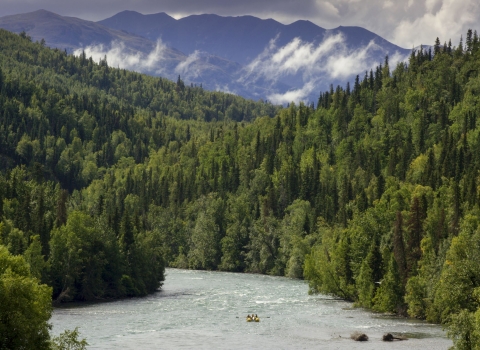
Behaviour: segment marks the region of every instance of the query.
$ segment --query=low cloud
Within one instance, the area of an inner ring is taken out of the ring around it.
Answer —
[[[346,78],[350,76],[358,74],[361,72],[377,66],[380,62],[369,60],[368,54],[372,50],[379,47],[372,41],[366,46],[348,53],[344,50],[339,52],[335,52],[328,58],[323,70],[332,78]]]
[[[284,93],[275,93],[271,94],[266,98],[274,104],[281,104],[283,105],[292,102],[298,103],[300,101],[304,101],[308,100],[309,95],[310,95],[317,90],[316,84],[312,81],[306,83],[302,88],[288,91]]]
[[[312,43],[304,42],[298,38],[293,39],[290,43],[282,47],[277,47],[275,43],[277,38],[271,40],[267,48],[245,68],[245,73],[241,80],[256,79],[262,77],[271,80],[277,80],[288,75],[295,75],[301,72],[307,78],[323,69],[320,64],[326,57],[330,55],[336,50],[343,50],[344,46],[344,39],[342,34],[329,36],[317,46]]]
[[[384,61],[378,61],[378,57],[384,57],[388,52],[377,53],[383,49],[373,41],[362,47],[355,49],[348,49],[344,36],[340,34],[327,36],[318,46],[296,38],[286,45],[281,47],[276,46],[276,39],[272,40],[262,53],[256,58],[244,69],[244,74],[237,80],[242,83],[255,83],[259,81],[270,81],[272,86],[278,82],[295,82],[293,89],[284,93],[272,93],[267,98],[274,103],[283,103],[305,101],[311,100],[311,96],[327,86],[334,81],[346,82],[353,79],[357,74],[361,75],[366,71],[373,69]],[[390,58],[390,64],[393,68],[399,61],[404,61],[407,57],[395,51]]]
[[[214,90],[215,91],[217,91],[232,94],[237,95],[237,92],[228,85],[226,84],[222,85],[216,84]]]
[[[160,75],[172,79],[176,78],[177,75],[188,76],[190,80],[197,78],[201,73],[198,63],[201,59],[201,54],[197,51],[188,56],[178,56],[175,58],[170,57],[167,46],[160,40],[158,40],[155,47],[151,52],[147,53],[131,50],[122,42],[115,41],[108,45],[93,45],[80,49],[74,50],[74,55],[81,55],[83,50],[87,57],[91,57],[95,61],[106,59],[109,66],[130,70],[153,75]]]
[[[182,76],[186,76],[187,75],[193,79],[198,77],[200,75],[200,71],[195,67],[195,63],[199,60],[200,56],[200,52],[196,50],[196,51],[187,57],[187,59],[177,65],[174,72]]]
[[[282,47],[276,47],[274,39],[265,50],[265,51],[252,61],[249,65],[245,67],[245,73],[241,79],[246,80],[252,78],[257,79],[261,77],[271,80],[277,80],[290,75],[302,74],[304,81],[310,81],[312,76],[322,73],[328,78],[336,79],[348,77],[374,67],[382,62],[375,61],[371,58],[374,50],[383,50],[373,41],[363,47],[356,49],[348,49],[342,34],[337,34],[326,37],[325,40],[316,46],[312,43],[304,42],[298,38],[293,39],[290,43]]]
[[[141,72],[159,74],[165,73],[163,68],[162,70],[162,62],[165,61],[165,52],[166,46],[159,40],[157,42],[155,47],[150,53],[146,54],[139,51],[132,51],[127,48],[123,42],[114,41],[108,46],[101,44],[88,46],[82,49],[76,49],[73,54],[78,56],[85,52],[87,57],[92,57],[93,60],[98,61],[106,57],[108,65],[114,67]]]
[[[97,61],[105,58],[110,66],[122,68],[153,75],[158,75],[175,80],[178,74],[185,80],[204,84],[216,90],[232,93],[249,91],[250,95],[265,98],[276,104],[285,104],[291,102],[312,101],[319,92],[325,89],[333,82],[344,84],[348,81],[352,81],[357,74],[362,75],[366,71],[373,69],[384,61],[378,61],[378,57],[384,57],[388,52],[379,52],[382,48],[373,41],[362,47],[354,49],[348,48],[344,36],[341,33],[327,36],[318,44],[309,43],[296,38],[284,46],[276,46],[277,38],[271,40],[263,52],[242,70],[233,72],[223,72],[223,78],[219,78],[216,66],[209,64],[202,52],[196,51],[188,56],[176,56],[172,58],[170,50],[159,40],[154,49],[148,53],[133,51],[121,42],[113,42],[109,45],[94,45],[74,51],[74,55],[79,55],[84,51],[87,56]],[[393,68],[397,63],[407,58],[397,52],[390,55],[390,64]],[[291,89],[286,91],[289,85]]]

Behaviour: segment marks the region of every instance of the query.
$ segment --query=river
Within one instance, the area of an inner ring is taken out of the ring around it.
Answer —
[[[72,305],[55,309],[51,320],[53,334],[57,335],[65,329],[79,328],[82,337],[87,339],[90,349],[244,349],[248,348],[269,349],[448,349],[452,344],[440,327],[419,321],[376,314],[354,307],[350,303],[323,295],[308,295],[308,286],[304,281],[262,275],[167,269],[165,282],[162,291],[146,297],[103,303]],[[381,341],[382,335],[387,332],[404,335],[409,340],[390,343]],[[350,339],[350,334],[357,331],[369,335],[369,342],[357,342]],[[259,323],[246,323],[245,315],[255,313],[262,319]]]

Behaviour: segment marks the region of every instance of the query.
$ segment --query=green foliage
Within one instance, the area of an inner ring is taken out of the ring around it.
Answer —
[[[47,323],[51,315],[51,288],[46,285],[39,283],[39,280],[31,276],[29,266],[21,256],[12,256],[5,246],[0,245],[0,348],[5,349],[49,349],[49,332],[50,325]]]
[[[303,264],[305,257],[313,243],[312,237],[307,237],[311,223],[311,209],[310,202],[301,200],[296,200],[286,209],[286,213],[281,223],[280,244],[279,252],[282,257],[281,259],[284,264],[285,275],[292,278],[303,278]]]
[[[223,213],[224,202],[214,192],[209,195],[201,198],[194,203],[190,209],[195,216],[191,225],[191,234],[190,232],[191,242],[188,257],[190,267],[196,269],[207,269],[209,270],[216,269],[220,260],[221,220]]]
[[[374,243],[366,257],[361,264],[358,276],[355,281],[355,284],[358,290],[358,296],[357,305],[365,307],[370,308],[374,305],[374,300],[376,289],[376,283],[380,283],[382,281],[376,281],[376,278],[374,278],[374,269],[378,266],[375,266],[376,258],[376,246]]]
[[[54,299],[67,300],[71,300],[77,295],[82,300],[90,300],[101,295],[101,291],[104,287],[101,275],[102,270],[106,262],[103,255],[102,247],[103,243],[95,230],[93,220],[86,214],[79,212],[72,212],[69,216],[66,225],[52,231],[51,248],[51,255],[49,261],[52,267],[52,276],[54,291],[53,295]]]
[[[118,240],[113,231],[100,219],[95,220],[83,212],[71,211],[66,224],[52,231],[51,246],[51,253],[49,261],[51,268],[50,276],[53,286],[53,298],[59,302],[73,300],[89,300],[127,296],[143,295],[153,292],[159,288],[163,279],[164,262],[161,253],[161,242],[155,233],[151,232],[138,233],[136,238],[126,245],[123,236]]]
[[[247,193],[242,193],[237,196],[230,195],[227,202],[227,210],[225,214],[227,228],[225,234],[221,241],[222,253],[221,263],[219,266],[220,269],[228,271],[240,271],[244,270],[246,265],[245,262],[246,246],[248,242],[248,234],[251,223],[251,216],[249,203]]]
[[[475,217],[474,227],[466,228],[471,225],[465,224],[465,229],[463,229],[458,237],[454,237],[448,251],[440,279],[434,302],[434,306],[438,313],[438,319],[444,323],[450,324],[452,316],[464,310],[474,313],[478,308],[479,304],[475,294],[475,289],[480,287],[480,277],[479,273],[480,269],[480,231],[478,228],[477,218]]]
[[[39,280],[44,281],[48,278],[47,277],[49,266],[48,262],[45,261],[45,257],[42,253],[42,247],[40,241],[39,235],[31,237],[31,242],[29,246],[24,253],[24,257],[30,268],[31,275]]]
[[[460,350],[474,350],[479,349],[480,340],[478,330],[478,322],[475,318],[475,315],[467,310],[463,309],[452,315],[450,325],[448,331],[449,337],[453,339],[454,343],[454,348]]]
[[[376,293],[373,302],[375,310],[386,312],[384,311],[395,313],[403,311],[403,296],[404,294],[402,282],[398,271],[397,264],[394,257],[392,255],[389,262],[387,271],[384,276]]]
[[[51,350],[86,350],[88,345],[87,341],[84,339],[78,339],[79,335],[78,327],[72,331],[66,330],[57,337],[54,337],[51,341]]]
[[[247,266],[247,271],[250,272],[278,275],[283,275],[283,264],[280,264],[277,259],[279,244],[279,233],[278,220],[272,216],[263,214],[260,218],[255,221],[249,235],[249,243],[247,247],[248,252],[246,256]]]
[[[337,295],[348,300],[355,300],[357,295],[352,277],[350,249],[347,238],[341,239],[342,232],[339,228],[333,229],[320,219],[319,222],[319,229],[320,243],[312,248],[311,253],[306,256],[304,270],[304,277],[309,280],[310,292],[315,293],[323,293]]]

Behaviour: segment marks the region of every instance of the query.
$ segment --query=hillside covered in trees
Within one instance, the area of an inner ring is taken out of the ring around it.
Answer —
[[[147,215],[152,195],[153,168],[137,169],[137,165],[146,164],[151,152],[156,152],[166,145],[176,143],[178,148],[197,134],[207,134],[208,121],[248,120],[261,115],[274,115],[276,108],[270,104],[249,102],[236,96],[204,91],[201,87],[185,87],[180,78],[177,83],[108,67],[105,60],[98,64],[85,57],[67,56],[65,52],[44,48],[42,43],[31,43],[26,35],[17,36],[2,30],[0,37],[0,98],[1,120],[0,133],[2,174],[0,180],[0,214],[2,218],[2,241],[12,254],[25,254],[33,250],[45,259],[35,258],[37,276],[54,287],[53,296],[55,300],[83,300],[145,294],[156,290],[163,277],[164,258],[160,248],[160,234]],[[83,197],[89,185],[97,186],[108,177],[112,189],[94,193],[94,207],[90,207]],[[151,180],[142,182],[144,194],[141,207],[135,194],[139,181],[132,176],[138,172]]]
[[[413,51],[409,61],[390,68],[387,57],[384,64],[349,85],[321,93],[316,107],[292,104],[282,109],[262,101],[254,102],[224,93],[204,91],[201,87],[185,86],[179,77],[177,83],[109,67],[104,60],[96,63],[84,56],[76,57],[32,43],[27,36],[0,31],[0,241],[12,255],[21,255],[29,264],[32,276],[52,287],[54,301],[102,299],[149,294],[160,286],[165,266],[272,274],[309,279],[311,291],[334,294],[380,312],[395,312],[446,324],[458,349],[474,349],[480,342],[480,249],[479,208],[480,133],[478,100],[480,93],[480,44],[476,33],[468,32],[465,43],[457,45],[435,43],[433,52]]]

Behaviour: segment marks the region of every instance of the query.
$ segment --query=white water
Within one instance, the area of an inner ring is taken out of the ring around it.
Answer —
[[[353,308],[352,304],[321,295],[308,296],[308,285],[303,281],[260,275],[168,269],[166,280],[161,292],[147,297],[105,303],[73,305],[55,310],[51,321],[55,335],[66,329],[80,328],[81,336],[86,338],[92,349],[243,349],[247,348],[272,349],[447,349],[452,345],[439,326],[408,319],[384,316]],[[410,340],[390,343],[382,342],[380,337],[387,332],[406,335]],[[350,339],[350,334],[357,331],[367,334],[371,339],[367,342],[356,342]],[[247,323],[244,316],[255,312],[261,319],[260,323]]]

